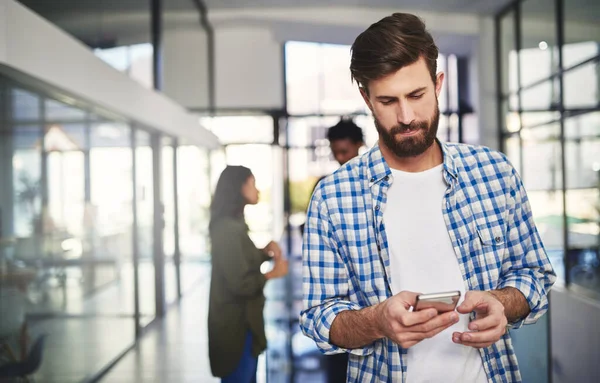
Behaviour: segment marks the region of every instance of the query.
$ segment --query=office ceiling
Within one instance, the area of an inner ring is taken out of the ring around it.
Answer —
[[[209,9],[292,7],[356,6],[390,8],[430,11],[435,12],[464,12],[478,14],[493,14],[513,0],[203,0]],[[109,11],[131,11],[148,9],[150,0],[65,0],[59,1],[37,0],[18,0],[40,14],[52,13],[53,14],[86,11],[96,12]],[[195,9],[194,0],[162,0],[165,9],[176,10],[190,10]]]
[[[120,43],[132,43],[135,41],[150,41],[150,0],[64,0],[60,1],[38,0],[18,0],[23,4],[80,40],[91,46],[109,46]],[[480,15],[494,15],[513,0],[204,0],[209,10],[224,11],[236,9],[319,7],[339,6],[376,7],[400,10],[404,9],[417,11],[465,13]],[[199,18],[195,0],[162,0],[165,16],[165,27],[192,25],[198,25]],[[565,16],[570,20],[598,22],[600,11],[600,0],[566,0]],[[544,21],[552,22],[555,17],[551,6],[555,0],[526,0],[523,4],[523,15]],[[128,41],[124,36],[130,36]],[[331,18],[335,18],[334,11]]]
[[[480,14],[494,14],[512,0],[299,0],[204,0],[209,9],[246,8],[271,7],[302,7],[355,6],[374,7],[419,10],[437,12],[452,12]]]

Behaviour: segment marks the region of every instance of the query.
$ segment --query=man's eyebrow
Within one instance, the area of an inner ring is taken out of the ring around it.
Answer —
[[[420,93],[426,90],[428,88],[426,87],[422,87],[418,88],[410,92],[409,95],[416,95],[414,94]]]
[[[427,87],[425,86],[412,90],[409,94],[408,92],[408,96],[413,96],[426,90],[427,90]],[[396,100],[399,98],[395,96],[379,95],[381,96],[377,96],[376,99],[381,100]]]

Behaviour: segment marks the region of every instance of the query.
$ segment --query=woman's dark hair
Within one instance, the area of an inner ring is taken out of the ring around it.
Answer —
[[[218,180],[210,208],[210,220],[209,229],[213,228],[215,223],[221,219],[226,218],[239,218],[243,217],[244,207],[247,203],[242,194],[242,187],[253,174],[249,169],[243,166],[227,166],[221,174]]]
[[[369,82],[393,73],[402,68],[416,62],[423,56],[435,85],[436,79],[438,49],[431,35],[427,30],[423,21],[416,15],[405,13],[395,13],[373,24],[358,36],[352,46],[352,53],[350,69],[353,80],[368,93]]]

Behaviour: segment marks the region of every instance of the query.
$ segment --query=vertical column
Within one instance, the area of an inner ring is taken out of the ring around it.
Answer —
[[[154,177],[153,182],[154,204],[154,227],[153,231],[154,237],[154,249],[153,249],[155,273],[155,293],[156,317],[163,317],[166,311],[165,298],[165,259],[163,239],[163,233],[165,225],[164,218],[164,206],[162,200],[162,159],[161,136],[157,134],[152,134],[151,143],[153,150],[153,167]]]
[[[154,89],[158,90],[162,90],[162,36],[163,32],[162,25],[162,0],[151,0],[151,34],[153,50],[153,79]]]
[[[178,158],[177,154],[178,142],[176,138],[173,142],[173,172],[174,212],[174,263],[176,274],[176,286],[178,299],[180,299],[182,295],[181,288],[181,256],[179,238],[179,225],[178,202],[178,175],[177,170]]]
[[[132,194],[133,206],[132,249],[132,254],[134,285],[134,320],[135,338],[137,342],[141,335],[140,316],[140,300],[139,285],[140,281],[139,276],[139,243],[138,220],[138,213],[137,180],[137,167],[136,148],[137,144],[136,135],[136,129],[132,126],[130,130],[131,134],[132,166]]]
[[[466,114],[473,113],[473,109],[471,100],[469,78],[469,57],[457,57],[457,69],[458,113],[459,118],[458,127],[458,142],[464,142],[463,121],[463,116]]]

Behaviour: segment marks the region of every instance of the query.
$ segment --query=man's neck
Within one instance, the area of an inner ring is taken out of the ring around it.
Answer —
[[[413,157],[398,157],[388,148],[384,145],[380,143],[380,149],[385,160],[390,168],[407,172],[421,172],[430,169],[443,163],[443,154],[440,145],[436,140],[435,142],[426,150],[421,154]]]

